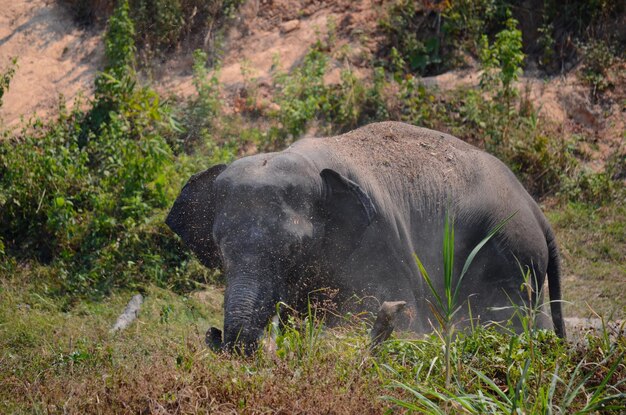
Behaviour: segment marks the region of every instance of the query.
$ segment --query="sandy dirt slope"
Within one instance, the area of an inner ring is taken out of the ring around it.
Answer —
[[[18,69],[4,98],[4,103],[0,111],[0,117],[8,127],[19,125],[20,116],[27,117],[34,113],[44,117],[55,112],[60,93],[70,102],[83,90],[88,97],[91,93],[95,75],[102,62],[103,50],[99,34],[77,28],[68,14],[56,1],[32,0],[0,0],[0,68],[5,69],[12,57],[18,56]]]
[[[219,73],[219,79],[229,92],[234,92],[250,79],[254,79],[262,83],[269,81],[277,58],[281,70],[289,70],[301,61],[310,47],[318,40],[326,40],[330,29],[334,35],[333,50],[339,50],[345,46],[346,55],[350,55],[352,63],[357,62],[353,70],[365,77],[365,72],[360,71],[359,62],[365,64],[370,59],[374,39],[369,36],[375,31],[381,7],[375,0],[360,0],[356,1],[342,0],[330,1],[308,0],[250,0],[242,6],[235,21],[231,23],[224,44],[224,55]],[[160,88],[183,96],[192,94],[194,90],[191,81],[192,56],[180,56],[169,61],[158,69],[155,74],[160,84]],[[339,81],[340,63],[345,57],[336,56],[331,62],[327,80],[331,83]]]
[[[38,115],[44,117],[53,113],[61,93],[69,103],[81,92],[87,97],[91,97],[95,75],[103,64],[102,27],[97,30],[84,30],[76,26],[66,10],[55,0],[0,0],[0,69],[6,68],[12,57],[18,56],[18,70],[4,99],[4,104],[0,111],[0,117],[7,126],[18,126],[20,116]],[[358,42],[352,42],[358,37],[375,29],[380,7],[372,0],[349,1],[289,0],[250,0],[243,5],[235,21],[230,23],[224,43],[224,54],[219,77],[226,90],[234,94],[243,84],[245,77],[268,80],[275,57],[279,57],[281,68],[287,70],[297,64],[316,40],[325,38],[331,26],[337,32],[336,48],[351,42],[351,55],[362,54],[361,59],[367,59],[369,51]],[[192,53],[173,55],[165,63],[159,62],[150,71],[159,91],[168,94],[187,96],[195,92],[191,81]],[[339,62],[334,62],[327,81],[333,82],[339,79]]]

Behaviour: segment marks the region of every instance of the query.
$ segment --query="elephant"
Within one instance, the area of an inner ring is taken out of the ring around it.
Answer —
[[[405,301],[407,307],[396,327],[417,333],[432,333],[432,313],[429,306],[434,297],[416,263],[415,254],[429,273],[435,291],[444,292],[442,249],[445,217],[454,218],[454,275],[458,276],[466,258],[494,226],[513,214],[504,227],[479,250],[460,285],[459,298],[463,305],[455,317],[460,326],[471,324],[470,317],[481,323],[511,319],[515,306],[533,306],[542,301],[541,289],[547,276],[552,319],[537,318],[538,327],[553,328],[558,336],[565,337],[561,303],[559,252],[553,231],[539,207],[510,169],[495,157],[449,134],[391,121],[370,124],[339,136],[301,139],[282,151],[245,156],[227,165],[219,164],[189,178],[166,218],[167,225],[183,240],[204,266],[221,269],[226,278],[223,347],[228,350],[255,350],[268,322],[276,313],[276,304],[282,302],[297,310],[304,310],[314,294],[325,288],[333,290],[338,313],[375,312],[383,301]],[[523,274],[530,275],[536,295],[531,298],[520,289],[526,281]],[[513,330],[521,330],[520,322],[513,324]]]

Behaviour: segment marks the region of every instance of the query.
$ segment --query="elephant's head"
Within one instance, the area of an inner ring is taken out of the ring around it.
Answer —
[[[357,184],[333,170],[315,171],[312,165],[288,155],[275,154],[253,156],[238,160],[229,166],[218,165],[192,177],[183,189],[167,218],[166,222],[184,241],[206,267],[220,267],[226,275],[224,334],[224,345],[227,349],[242,348],[248,353],[254,350],[279,301],[292,302],[294,293],[288,293],[288,286],[292,286],[300,268],[314,261],[325,261],[319,256],[356,247],[364,230],[374,218],[376,211],[371,199]],[[308,287],[309,290],[323,287]]]

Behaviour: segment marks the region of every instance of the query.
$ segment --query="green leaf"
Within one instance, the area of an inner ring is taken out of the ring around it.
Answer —
[[[455,302],[456,302],[462,281],[473,261],[476,256],[479,252],[490,239],[506,225],[519,211],[515,211],[492,229],[488,234],[471,252],[468,256],[465,262],[460,276],[455,289],[453,298]]]

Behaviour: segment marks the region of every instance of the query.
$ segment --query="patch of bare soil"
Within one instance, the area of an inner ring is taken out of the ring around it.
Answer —
[[[584,344],[588,335],[601,336],[604,332],[608,335],[610,341],[615,342],[620,337],[624,337],[626,334],[626,321],[603,321],[598,318],[581,318],[574,317],[570,318],[564,318],[568,339],[571,343],[578,344]]]
[[[35,0],[0,0],[0,69],[6,68],[12,57],[18,57],[18,69],[10,85],[10,89],[3,97],[4,104],[0,109],[0,117],[7,127],[17,126],[21,116],[28,117],[34,113],[42,117],[53,115],[56,111],[60,94],[70,102],[82,92],[87,96],[91,95],[95,74],[102,64],[103,48],[100,34],[87,31],[77,28],[66,10],[55,1]]]
[[[318,40],[324,40],[331,36],[334,40],[332,49],[343,51],[332,63],[326,81],[332,83],[339,82],[339,61],[343,58],[349,57],[351,62],[356,64],[356,71],[370,61],[375,45],[371,35],[376,31],[377,20],[382,6],[373,0],[350,1],[346,0],[331,1],[309,0],[252,0],[245,3],[240,10],[235,22],[227,33],[224,46],[225,50],[218,78],[228,91],[235,92],[251,79],[266,85],[270,79],[272,71],[277,69],[288,70],[300,63],[310,47]],[[160,89],[186,97],[194,92],[191,80],[191,72],[192,58],[187,55],[169,61],[158,69],[154,76],[160,81]],[[275,68],[278,61],[279,68]]]

